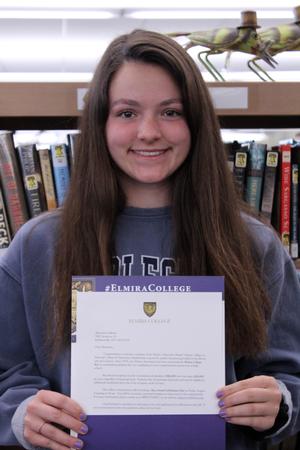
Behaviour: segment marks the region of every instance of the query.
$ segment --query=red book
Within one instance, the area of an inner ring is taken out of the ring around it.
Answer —
[[[291,145],[280,145],[279,149],[281,156],[281,174],[280,197],[280,232],[281,240],[285,248],[290,252],[290,217],[291,195]]]
[[[12,133],[8,131],[4,131],[0,133],[0,175],[4,199],[6,205],[8,218],[12,235],[14,235],[19,228],[28,220],[28,215],[27,208],[22,180],[20,175],[18,162],[13,140]]]

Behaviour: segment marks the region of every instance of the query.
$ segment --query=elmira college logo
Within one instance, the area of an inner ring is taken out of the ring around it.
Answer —
[[[155,314],[156,310],[156,302],[144,302],[143,307],[144,312],[148,317],[152,317]]]

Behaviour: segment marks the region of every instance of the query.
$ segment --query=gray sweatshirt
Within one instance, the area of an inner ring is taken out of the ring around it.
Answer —
[[[70,350],[65,352],[53,367],[49,367],[44,345],[45,320],[44,309],[53,258],[53,252],[59,220],[59,212],[40,216],[27,222],[16,235],[7,252],[0,260],[0,441],[0,445],[15,445],[19,443],[29,450],[34,448],[23,438],[23,422],[28,399],[41,389],[49,389],[70,395]],[[273,306],[271,320],[269,324],[269,348],[255,360],[226,355],[226,384],[260,374],[272,375],[277,379],[286,401],[289,405],[289,420],[273,431],[270,442],[275,443],[287,436],[296,433],[300,428],[299,406],[300,402],[300,287],[294,265],[273,231],[254,219],[245,218],[255,238],[259,255],[261,272]],[[174,261],[172,257],[172,225],[170,208],[146,209],[126,208],[117,221],[115,233],[116,256],[113,261],[116,275],[170,275],[174,273]],[[227,424],[227,450],[258,449],[263,436],[246,427],[234,426]]]

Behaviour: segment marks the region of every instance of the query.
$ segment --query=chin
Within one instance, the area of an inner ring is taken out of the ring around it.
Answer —
[[[159,174],[156,172],[157,173],[147,174],[139,173],[134,177],[137,182],[142,183],[150,184],[155,183],[160,183],[164,182],[169,178],[169,174]]]
[[[145,185],[149,184],[150,185],[155,184],[159,184],[163,183],[168,179],[165,177],[160,178],[154,177],[145,178],[136,179],[137,183],[145,184]]]

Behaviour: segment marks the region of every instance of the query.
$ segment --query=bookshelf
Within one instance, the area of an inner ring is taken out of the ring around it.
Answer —
[[[230,128],[234,129],[243,128],[253,129],[258,128],[300,128],[300,82],[228,82],[224,83],[214,82],[208,84],[222,128]],[[27,130],[76,129],[81,112],[85,93],[89,84],[85,82],[0,82],[0,129],[11,130]],[[296,266],[300,271],[300,259],[295,262]]]
[[[80,99],[81,89],[87,89],[87,83],[72,83],[62,82],[52,83],[26,83],[12,82],[10,83],[0,83],[0,129],[14,130],[19,129],[71,129],[77,127],[77,119],[80,115]]]
[[[300,127],[300,82],[275,82],[265,83],[261,82],[239,83],[234,82],[220,83],[207,83],[216,101],[216,108],[222,128],[295,128]],[[83,100],[84,90],[88,87],[88,83],[60,82],[49,83],[43,82],[38,83],[2,82],[0,86],[0,129],[65,129],[76,128],[77,120],[80,115],[80,105]]]

